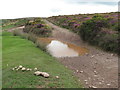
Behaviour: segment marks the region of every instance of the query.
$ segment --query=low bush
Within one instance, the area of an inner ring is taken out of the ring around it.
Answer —
[[[30,22],[26,23],[25,28],[22,30],[26,33],[32,33],[38,36],[43,37],[48,37],[51,33],[51,29],[48,25],[47,26],[41,18],[36,18],[32,21],[28,21]]]
[[[99,46],[103,48],[104,50],[109,51],[118,52],[118,40],[117,42],[118,38],[118,34],[115,32],[109,29],[106,28],[109,28],[109,24],[108,22],[109,20],[101,16],[97,15],[95,16],[91,19],[84,22],[81,26],[79,32],[79,34],[83,40],[89,42],[90,44]]]

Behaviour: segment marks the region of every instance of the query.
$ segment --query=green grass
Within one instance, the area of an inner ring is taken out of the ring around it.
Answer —
[[[3,49],[2,56],[3,56],[2,67],[3,73],[2,71],[3,78],[2,82],[3,88],[41,88],[39,87],[44,88],[80,88],[81,86],[77,79],[77,78],[72,75],[72,71],[71,71],[66,68],[61,64],[54,58],[49,55],[45,52],[44,52],[38,48],[30,41],[23,39],[18,36],[12,36],[12,34],[7,32],[3,32],[2,39],[3,37],[3,41],[2,45],[3,45],[2,51]],[[34,71],[25,72],[19,71],[12,71],[11,69],[16,66],[19,66],[17,65],[22,65],[26,67],[32,68],[32,69],[36,67],[41,71],[47,72],[51,75],[50,76],[49,78],[45,78],[41,76],[37,76],[33,75]],[[57,79],[55,78],[55,76],[59,76],[61,78]],[[7,65],[8,63],[8,67]]]
[[[7,25],[3,27],[2,26],[2,30],[10,29],[11,28],[15,27],[15,25]]]

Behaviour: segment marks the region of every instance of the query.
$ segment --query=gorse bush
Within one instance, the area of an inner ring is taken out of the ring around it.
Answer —
[[[109,28],[109,22],[108,24],[109,19],[107,19],[101,16],[97,15],[95,16],[93,16],[93,18],[84,22],[81,26],[79,32],[79,34],[83,40],[88,42],[93,45],[96,45],[101,47],[105,50],[109,51],[118,52],[118,43],[117,38],[118,40],[118,34],[115,32],[108,29],[106,28]]]
[[[98,34],[101,30],[101,28],[104,28],[108,26],[107,20],[108,21],[107,19],[102,17],[102,16],[97,15],[95,16],[91,19],[84,22],[83,23],[80,28],[79,33],[82,39],[86,41],[91,41],[91,39],[92,39],[97,36],[95,35],[99,35]]]
[[[42,36],[46,37],[50,35],[51,31],[51,29],[48,25],[47,26],[41,18],[36,18],[32,21],[27,22],[24,29],[22,30],[26,33],[32,33],[38,36]]]

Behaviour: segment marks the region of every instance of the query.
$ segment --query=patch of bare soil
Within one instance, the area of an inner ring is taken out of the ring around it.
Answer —
[[[78,79],[80,82],[86,88],[95,86],[94,87],[101,88],[117,88],[118,86],[118,56],[111,53],[108,53],[101,50],[95,47],[89,45],[83,42],[79,36],[80,35],[74,34],[76,33],[71,32],[68,30],[57,26],[53,24],[46,20],[43,20],[54,29],[51,37],[56,39],[59,40],[64,41],[70,43],[72,43],[81,47],[84,47],[88,49],[89,51],[89,53],[85,55],[77,57],[72,57],[58,58],[58,60],[68,68],[72,70],[73,70],[75,76],[76,76],[80,79]]]

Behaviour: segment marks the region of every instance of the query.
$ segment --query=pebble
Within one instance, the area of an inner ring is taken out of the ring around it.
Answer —
[[[107,84],[107,86],[110,86],[110,84]]]
[[[21,70],[24,71],[27,69],[23,67]]]
[[[80,71],[80,73],[83,73],[83,71]]]
[[[98,87],[92,86],[90,84],[89,88],[96,88]]]
[[[35,72],[37,69],[38,68],[34,68]]]
[[[79,71],[80,70],[76,70],[77,74]]]
[[[56,76],[57,79],[59,79],[59,76]]]
[[[89,80],[84,80],[86,82]]]
[[[19,65],[19,67],[21,70],[23,66],[21,65]]]
[[[15,69],[16,68],[12,68],[13,72]]]
[[[96,55],[92,55],[91,58],[92,58]]]

